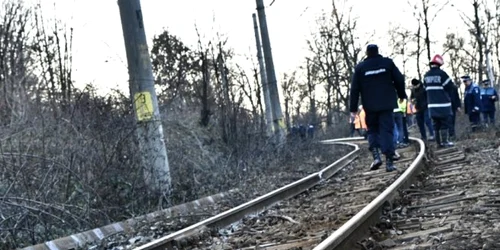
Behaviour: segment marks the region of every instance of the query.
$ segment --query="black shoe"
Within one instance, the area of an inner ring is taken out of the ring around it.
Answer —
[[[381,159],[375,159],[372,163],[370,167],[370,170],[378,170],[379,168],[382,164],[382,163]]]
[[[395,151],[393,155],[392,156],[392,161],[396,161],[400,160],[401,157],[400,154]]]
[[[375,148],[371,150],[374,161],[372,163],[370,167],[370,170],[375,170],[379,169],[379,168],[382,164],[382,159],[381,161],[380,154],[378,148]]]
[[[386,166],[386,172],[390,172],[398,170],[397,169],[394,165],[393,161],[392,161],[391,157],[387,157]]]
[[[442,130],[440,131],[439,131],[441,136],[441,140],[440,147],[442,148],[453,147],[454,145],[454,143],[450,141],[449,140],[450,136],[449,135],[449,131],[447,130]]]

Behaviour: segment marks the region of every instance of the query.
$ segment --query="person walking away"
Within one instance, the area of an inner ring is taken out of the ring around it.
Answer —
[[[396,121],[394,121],[393,138],[393,142],[394,148],[398,148],[399,146],[398,140],[400,135]],[[400,156],[397,151],[393,151],[395,152],[394,155],[393,160],[399,160],[400,158]]]
[[[407,110],[407,103],[408,103],[407,99],[403,99],[401,102],[401,99],[398,103],[399,107],[402,111],[403,114],[402,119],[402,126],[403,130],[402,143],[399,145],[404,148],[409,146],[409,133],[408,129]]]
[[[393,110],[394,114],[394,123],[396,128],[397,134],[394,135],[395,139],[395,147],[397,148],[401,148],[402,146],[404,136],[403,121],[403,117],[404,113],[399,104],[399,102],[397,102],[396,105],[397,107]]]
[[[452,115],[450,116],[449,127],[449,132],[450,140],[455,140],[456,138],[455,123],[456,125],[456,113],[461,111],[461,102],[458,91],[458,86],[454,85],[451,86],[453,87],[450,98],[451,98],[452,108]]]
[[[411,101],[408,100],[406,101],[407,105],[406,113],[407,121],[407,128],[409,128],[415,124],[414,120],[415,110],[414,106]]]
[[[307,134],[309,139],[313,139],[314,137],[315,130],[315,126],[313,124],[309,124],[307,130]]]
[[[356,129],[355,131],[355,126],[356,116],[349,116],[349,123],[350,137],[354,137],[354,136]]]
[[[453,143],[449,141],[449,125],[450,117],[452,114],[452,107],[450,98],[454,83],[447,73],[440,68],[444,63],[443,58],[439,55],[435,55],[429,64],[431,69],[424,75],[424,84],[427,94],[427,99],[428,103],[427,106],[429,110],[429,114],[433,122],[434,129],[436,132],[436,143],[439,148],[453,146]]]
[[[368,128],[366,124],[366,113],[363,108],[361,104],[359,107],[359,110],[360,108],[359,115],[361,124],[362,132],[362,136],[365,138],[363,139],[367,139],[367,134]]]
[[[485,124],[487,127],[490,123],[493,127],[495,123],[495,114],[496,110],[495,103],[498,99],[498,95],[496,90],[495,89],[495,88],[490,85],[490,80],[488,79],[482,82],[483,86],[480,91],[481,94],[482,110],[484,124]]]
[[[302,139],[306,139],[307,128],[304,125],[300,124],[299,127],[299,134]]]
[[[370,167],[370,170],[376,170],[383,164],[380,155],[380,149],[385,156],[386,160],[386,171],[390,172],[398,169],[394,166],[395,154],[395,149],[392,141],[393,137],[394,122],[393,115],[393,109],[397,107],[397,98],[403,99],[407,98],[405,88],[404,77],[392,60],[379,54],[377,45],[371,44],[367,46],[366,53],[367,58],[356,66],[351,85],[350,98],[350,108],[351,116],[355,116],[360,95],[363,107],[366,113],[366,124],[368,128],[368,136],[369,148],[373,156],[373,162]]]
[[[355,129],[358,133],[359,136],[364,137],[367,129],[366,124],[365,118],[366,116],[364,111],[361,104],[360,106],[359,104],[357,116],[356,114],[354,123]]]
[[[425,89],[423,85],[420,80],[416,79],[412,79],[411,84],[412,84],[411,99],[414,104],[416,111],[415,117],[421,136],[424,141],[430,140],[428,141],[434,140],[434,130],[430,119],[429,114],[427,107],[427,94]],[[426,125],[429,131],[429,138],[427,138]]]
[[[475,83],[473,83],[471,78],[467,75],[460,77],[465,85],[464,98],[464,112],[468,115],[471,126],[472,132],[477,131],[480,125],[480,114],[482,102],[481,99],[479,86]]]

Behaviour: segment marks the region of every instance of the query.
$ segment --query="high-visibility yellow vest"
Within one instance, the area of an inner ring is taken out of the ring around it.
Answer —
[[[405,99],[404,98],[403,102],[399,102],[398,100],[398,106],[401,112],[406,113],[407,109],[407,100]]]

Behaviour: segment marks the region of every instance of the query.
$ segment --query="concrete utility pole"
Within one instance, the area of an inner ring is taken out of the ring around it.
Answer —
[[[282,142],[285,137],[285,125],[283,121],[283,116],[281,108],[274,66],[269,35],[266,18],[265,12],[265,8],[262,0],[256,0],[257,9],[261,31],[262,42],[263,46],[263,50],[265,58],[265,63],[267,79],[268,84],[271,103],[271,106],[273,110],[273,121],[275,133],[278,137],[278,142]]]
[[[137,134],[139,141],[143,162],[145,180],[151,192],[156,193],[160,192],[160,204],[164,197],[168,200],[171,187],[171,181],[167,154],[161,120],[158,107],[157,97],[155,92],[151,61],[147,43],[141,9],[140,0],[118,0],[127,57],[129,76],[129,83],[130,93],[136,115],[137,127]]]
[[[254,27],[255,37],[256,41],[257,55],[259,66],[261,81],[263,92],[265,106],[266,128],[266,133],[268,137],[272,136],[273,132],[273,116],[270,96],[269,93],[269,87],[266,74],[264,61],[262,53],[262,47],[260,38],[259,29],[257,22],[256,14],[254,12],[252,15]]]

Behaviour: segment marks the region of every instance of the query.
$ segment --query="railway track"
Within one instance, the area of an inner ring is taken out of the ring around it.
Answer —
[[[371,160],[368,151],[356,149],[345,157],[321,171],[250,202],[179,231],[135,248],[139,250],[152,249],[314,249],[345,249],[356,238],[354,233],[362,231],[362,227],[368,223],[370,218],[377,218],[382,209],[397,193],[399,189],[407,186],[419,172],[423,162],[425,146],[421,140],[412,138],[412,147],[397,151],[403,156],[398,163],[399,171],[388,173],[383,169],[376,171],[367,171]],[[339,143],[352,140],[351,137],[346,139],[325,141],[322,143]],[[356,144],[362,144],[366,142],[358,138]],[[357,154],[362,156],[353,161]],[[276,195],[280,193],[286,193],[286,195]]]
[[[497,179],[499,173],[500,147],[482,148],[473,152],[464,146],[435,150],[428,149],[421,140],[412,138],[412,147],[397,151],[402,155],[397,172],[386,173],[384,169],[376,171],[366,171],[372,159],[364,147],[358,147],[366,141],[350,138],[326,141],[322,143],[351,145],[353,151],[321,171],[246,203],[143,245],[113,246],[108,249],[188,249],[391,249],[500,249],[500,198],[500,183]],[[480,153],[491,152],[493,157],[481,157]],[[464,141],[464,145],[474,144],[480,141]]]
[[[112,236],[122,233],[129,233],[135,231],[141,231],[142,227],[151,228],[156,221],[164,220],[165,224],[172,226],[169,228],[162,228],[157,225],[157,231],[166,230],[175,231],[181,229],[177,226],[196,222],[191,222],[191,220],[197,220],[210,217],[208,214],[213,211],[218,211],[228,209],[236,204],[239,204],[243,198],[239,190],[236,189],[206,197],[190,202],[182,204],[158,211],[101,227],[43,243],[23,248],[23,250],[61,250],[81,248],[90,248],[95,243]]]
[[[206,221],[215,214],[219,214],[247,201],[249,196],[255,197],[255,194],[248,194],[248,192],[237,190],[230,191],[207,197],[170,208],[108,225],[28,247],[22,248],[26,250],[44,250],[89,249],[129,249],[135,246],[172,233],[201,221]],[[304,190],[322,180],[319,176],[315,173],[273,192],[272,195],[263,195],[259,201],[250,206],[248,202],[239,207],[244,211],[257,208],[262,205],[267,205],[276,201],[296,194],[297,190]],[[359,149],[357,145],[343,142],[333,142],[329,144],[344,145],[338,149],[344,152],[348,149],[353,149],[340,160],[320,171],[323,176],[330,176],[359,155]],[[313,168],[309,167],[287,173],[276,178],[277,183],[262,188],[269,190],[280,183],[299,179],[312,170],[317,171],[317,161]],[[229,215],[230,219],[234,217],[234,213]]]
[[[500,183],[498,179],[499,174],[500,148],[497,141],[491,146],[486,145],[476,150],[470,150],[469,146],[479,141],[468,141],[457,147],[433,152],[425,177],[418,182],[413,187],[403,191],[396,200],[397,204],[380,219],[377,227],[372,228],[371,237],[366,238],[357,244],[359,249],[390,249],[394,250],[411,249],[500,249]],[[489,140],[484,137],[483,142]]]

